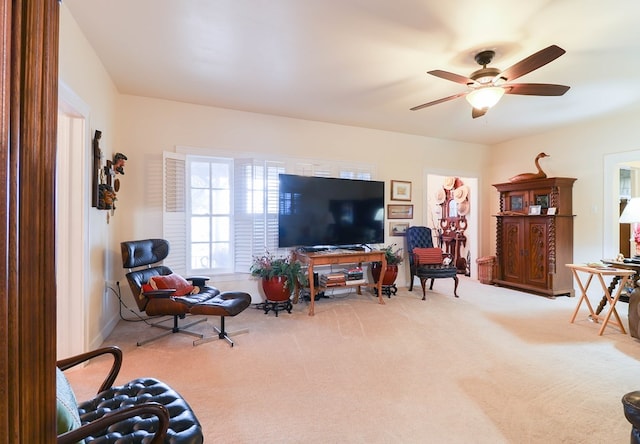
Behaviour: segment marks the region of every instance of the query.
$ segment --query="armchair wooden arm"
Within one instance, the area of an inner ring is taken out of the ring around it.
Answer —
[[[107,376],[98,390],[97,393],[104,391],[112,386],[121,368],[123,357],[122,350],[116,346],[110,346],[98,349],[57,361],[56,366],[63,371],[73,367],[96,357],[106,354],[111,354],[114,359],[111,369]]]

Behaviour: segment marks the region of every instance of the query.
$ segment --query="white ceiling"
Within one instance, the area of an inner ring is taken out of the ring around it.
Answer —
[[[618,112],[640,104],[640,1],[629,0],[225,0],[64,0],[121,93],[290,117],[394,131],[469,142],[491,144]],[[505,95],[498,105],[481,118],[471,119],[471,106],[462,98],[413,112],[410,107],[464,91],[466,86],[425,74],[428,70],[440,69],[466,76],[479,67],[472,58],[481,49],[496,49],[497,55],[491,65],[502,70],[553,43],[565,49],[568,53],[517,81],[566,84],[572,87],[563,97]]]

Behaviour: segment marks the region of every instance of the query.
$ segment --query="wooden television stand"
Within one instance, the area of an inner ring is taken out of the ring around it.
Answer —
[[[358,263],[359,265],[365,262],[381,262],[382,264],[380,276],[377,283],[364,283],[354,284],[357,288],[358,294],[361,294],[361,286],[373,287],[377,289],[378,298],[380,304],[385,304],[382,295],[382,285],[385,269],[386,271],[386,260],[384,251],[368,251],[370,252],[345,250],[338,249],[318,252],[306,252],[297,250],[293,252],[293,258],[308,266],[310,295],[309,316],[314,316],[315,300],[315,295],[322,287],[316,288],[314,281],[314,267],[323,265],[344,264]],[[294,299],[297,301],[299,297],[299,287],[296,287]],[[346,286],[350,286],[347,282]]]

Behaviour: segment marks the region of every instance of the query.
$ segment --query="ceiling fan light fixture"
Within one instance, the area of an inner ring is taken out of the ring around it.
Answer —
[[[497,104],[505,92],[504,88],[495,86],[489,86],[485,87],[480,87],[475,89],[465,96],[466,100],[471,104],[473,108],[480,109],[487,109],[492,107]]]
[[[561,96],[569,90],[570,86],[542,83],[511,83],[515,80],[551,62],[564,54],[566,51],[556,45],[551,45],[521,60],[503,71],[487,66],[493,59],[496,51],[490,50],[481,51],[475,55],[474,60],[483,67],[475,71],[469,77],[442,70],[430,70],[428,74],[450,81],[467,86],[466,91],[455,94],[435,100],[410,108],[411,112],[462,97],[466,98],[473,108],[472,115],[474,119],[485,115],[487,111],[498,103],[504,94],[535,96]]]

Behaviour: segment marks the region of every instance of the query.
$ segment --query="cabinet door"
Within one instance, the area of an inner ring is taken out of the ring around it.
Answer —
[[[502,239],[503,245],[502,264],[502,279],[506,281],[515,282],[522,282],[523,270],[523,253],[524,231],[523,218],[519,217],[513,218],[509,217],[503,219],[503,228]]]
[[[550,188],[543,188],[539,189],[535,189],[530,191],[529,200],[529,205],[540,205],[543,214],[545,213],[547,208],[550,206],[551,192]]]
[[[547,288],[549,278],[548,273],[548,219],[544,217],[529,217],[525,219],[526,243],[523,260],[524,273],[523,278],[525,284],[543,288]]]
[[[529,191],[510,191],[505,193],[504,202],[504,211],[520,212],[526,214],[528,210],[528,203]]]
[[[540,205],[543,215],[550,204],[551,195],[549,187],[537,189],[520,191],[510,191],[505,193],[504,198],[504,210],[506,211],[519,212],[523,214],[529,214],[529,207],[535,205]]]

